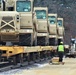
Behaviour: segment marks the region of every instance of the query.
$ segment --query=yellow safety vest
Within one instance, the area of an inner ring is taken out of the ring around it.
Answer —
[[[58,52],[64,52],[64,46],[63,45],[59,45],[58,48]]]

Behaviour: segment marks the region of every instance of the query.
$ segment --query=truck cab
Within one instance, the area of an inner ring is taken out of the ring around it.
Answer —
[[[58,44],[62,41],[63,41],[64,32],[63,19],[64,18],[57,18],[57,22],[58,34]]]
[[[34,25],[36,33],[35,44],[36,45],[40,45],[44,46],[48,44],[48,8],[46,7],[34,7],[34,14],[35,12],[34,17]]]
[[[55,14],[49,13],[48,16],[48,22],[49,30],[48,28],[49,34],[49,45],[56,45],[57,43],[57,36],[58,38],[57,29],[57,14]]]
[[[16,0],[15,3],[15,11],[17,11],[19,13],[20,17],[20,24],[19,37],[19,45],[21,45],[26,46],[24,45],[28,46],[32,46],[33,44],[33,0]]]

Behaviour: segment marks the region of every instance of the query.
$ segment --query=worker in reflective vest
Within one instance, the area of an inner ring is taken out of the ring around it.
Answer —
[[[60,45],[58,46],[58,50],[59,62],[62,63],[63,63],[63,59],[64,51],[64,47],[63,42],[60,42]]]

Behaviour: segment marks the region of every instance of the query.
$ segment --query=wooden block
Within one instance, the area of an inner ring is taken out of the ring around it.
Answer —
[[[52,63],[59,63],[59,57],[53,57],[52,59]]]

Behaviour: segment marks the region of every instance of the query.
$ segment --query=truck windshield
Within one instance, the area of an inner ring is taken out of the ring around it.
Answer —
[[[31,10],[31,2],[29,1],[17,1],[16,4],[16,11],[19,12],[30,12]]]
[[[35,10],[37,18],[38,19],[46,19],[46,10]]]
[[[58,22],[57,20],[58,26],[62,26],[62,20],[58,20]]]
[[[48,20],[50,21],[50,24],[55,24],[56,22],[56,17],[54,16],[48,16]]]

